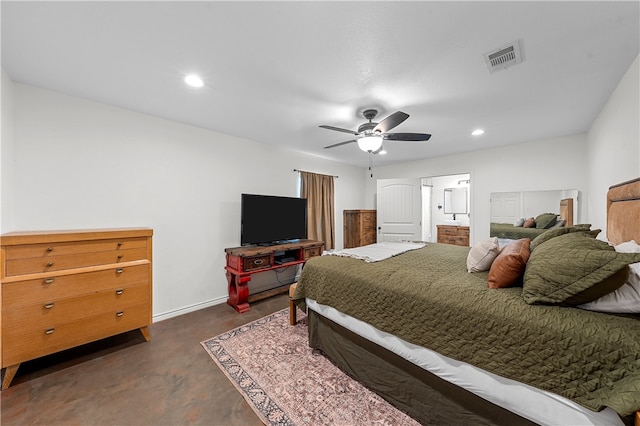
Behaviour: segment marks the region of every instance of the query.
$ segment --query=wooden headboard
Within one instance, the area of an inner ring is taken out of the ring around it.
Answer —
[[[610,187],[607,193],[607,237],[608,241],[614,244],[619,244],[626,241],[634,240],[640,244],[640,177],[633,180],[621,183]]]
[[[573,205],[573,198],[566,199],[562,199],[560,202],[560,214],[561,218],[565,220],[565,224],[564,226],[568,227],[573,226],[574,222],[574,218],[573,213],[574,212]]]

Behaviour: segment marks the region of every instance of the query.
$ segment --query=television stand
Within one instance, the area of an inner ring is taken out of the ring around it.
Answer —
[[[250,311],[249,303],[288,291],[288,285],[258,293],[250,296],[248,285],[253,274],[295,265],[303,265],[309,258],[321,255],[324,249],[323,241],[305,240],[267,246],[256,246],[229,248],[225,249],[226,255],[226,264],[225,268],[228,285],[228,298],[227,303],[239,313]]]

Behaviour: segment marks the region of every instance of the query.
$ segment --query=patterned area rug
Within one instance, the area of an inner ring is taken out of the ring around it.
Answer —
[[[306,317],[299,312],[299,321],[294,327],[288,324],[288,308],[271,315],[202,342],[203,347],[236,387],[265,424],[272,425],[418,425],[418,423],[342,372],[321,354],[314,353],[308,345]]]

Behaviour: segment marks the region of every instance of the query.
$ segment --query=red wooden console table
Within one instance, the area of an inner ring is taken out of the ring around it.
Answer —
[[[288,291],[288,285],[250,295],[248,285],[252,274],[305,263],[309,258],[321,255],[325,246],[322,241],[300,240],[296,242],[267,246],[254,246],[230,248],[225,249],[226,255],[226,264],[225,269],[228,282],[228,304],[235,308],[237,312],[242,313],[250,310],[249,303]]]

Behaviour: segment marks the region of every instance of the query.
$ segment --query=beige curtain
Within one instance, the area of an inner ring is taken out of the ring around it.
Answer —
[[[335,242],[334,217],[334,177],[330,176],[301,171],[301,197],[307,199],[308,223],[308,239],[322,241],[324,242],[326,250],[334,248]]]

